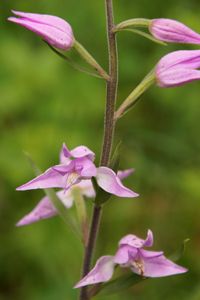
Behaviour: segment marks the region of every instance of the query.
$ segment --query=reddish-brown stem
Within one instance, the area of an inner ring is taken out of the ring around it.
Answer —
[[[114,31],[113,4],[113,0],[105,0],[107,23],[108,51],[109,53],[109,74],[110,78],[107,82],[107,91],[105,112],[104,127],[104,134],[103,141],[101,158],[100,163],[101,166],[108,166],[112,149],[115,123],[114,119],[115,105],[117,95],[118,75],[118,60],[117,49],[116,36]],[[94,204],[93,213],[88,241],[86,246],[84,259],[83,266],[82,276],[84,277],[89,271],[92,258],[99,229],[100,222],[102,210],[102,207]],[[82,287],[80,294],[80,300],[89,300],[89,296],[87,291],[87,287]]]

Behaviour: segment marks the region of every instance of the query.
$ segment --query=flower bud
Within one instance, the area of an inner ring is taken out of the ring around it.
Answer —
[[[153,36],[157,39],[165,42],[178,43],[196,44],[200,44],[200,34],[197,33],[182,23],[175,20],[160,18],[162,19],[153,19],[150,24],[149,29],[149,30]]]
[[[71,26],[64,20],[58,17],[49,15],[37,14],[27,13],[16,11],[11,11],[18,17],[9,17],[8,20],[12,22],[16,23],[34,32],[43,38],[46,42],[55,47],[64,50],[68,50],[73,46],[74,40],[73,32]]]
[[[200,50],[183,50],[179,51],[172,52],[163,57],[158,63],[155,70],[155,74],[157,83],[160,87],[168,87],[179,86],[192,81],[200,79],[200,70],[196,70],[200,67]]]

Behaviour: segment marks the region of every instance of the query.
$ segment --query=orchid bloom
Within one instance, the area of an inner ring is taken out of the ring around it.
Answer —
[[[153,19],[150,23],[149,30],[153,36],[157,39],[165,42],[178,43],[196,44],[200,44],[200,34],[197,33],[182,23],[175,20],[169,19],[161,18],[159,19]]]
[[[42,174],[38,176],[32,180],[17,188],[17,190],[46,189],[44,188],[59,188],[67,190],[73,185],[77,184],[83,180],[87,180],[95,177],[98,185],[104,190],[109,193],[121,197],[136,197],[139,195],[134,192],[123,185],[118,175],[114,171],[107,167],[102,167],[96,168],[93,162],[95,157],[94,153],[90,149],[85,146],[79,146],[70,151],[64,143],[60,155],[60,164],[52,167],[47,170]]]
[[[200,50],[183,50],[179,51],[172,52],[163,57],[158,63],[155,70],[155,74],[157,83],[160,87],[168,87],[179,86],[192,81],[200,79],[200,70],[197,69],[200,68]]]
[[[71,27],[68,22],[58,17],[49,15],[38,14],[21,12],[12,10],[13,14],[18,17],[9,17],[8,20],[12,22],[16,23],[34,32],[41,37],[51,45],[63,50],[69,50],[73,46],[74,40],[73,32]]]
[[[48,197],[49,196],[44,196],[39,202],[33,210],[22,218],[17,224],[17,226],[22,226],[31,224],[39,221],[45,219],[53,217],[57,215],[58,215],[58,213],[56,209],[53,205],[51,201]],[[62,190],[56,193],[59,200],[64,204],[67,209],[71,208],[73,204],[74,199],[74,195],[73,190],[78,188],[82,196],[84,196],[88,198],[95,198],[96,194],[91,180],[85,180],[75,185],[71,186],[71,188],[66,191]],[[133,169],[129,169],[122,171],[118,171],[117,175],[118,175],[120,179],[123,179],[129,176],[133,171]]]
[[[132,272],[133,272],[144,277],[161,277],[184,273],[188,270],[174,263],[168,259],[164,256],[163,252],[159,252],[151,251],[143,249],[145,247],[151,247],[153,244],[153,233],[149,229],[145,240],[141,239],[134,235],[130,234],[124,237],[120,240],[118,250],[114,256],[102,256],[97,262],[94,268],[82,279],[76,284],[75,288],[79,288],[88,285],[109,281],[113,274],[115,265],[118,265],[124,268],[125,267],[130,268]]]

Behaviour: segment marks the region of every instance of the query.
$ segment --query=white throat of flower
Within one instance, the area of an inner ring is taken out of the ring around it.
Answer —
[[[78,173],[74,172],[72,174],[71,172],[68,176],[66,181],[66,185],[67,187],[75,183],[76,181],[80,176]]]
[[[144,276],[144,263],[142,259],[135,259],[137,260],[133,260],[131,263],[131,266],[135,268],[141,276]]]

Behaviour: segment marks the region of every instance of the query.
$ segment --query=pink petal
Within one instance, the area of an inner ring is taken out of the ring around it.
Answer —
[[[63,176],[68,173],[71,173],[75,171],[75,162],[73,159],[71,162],[66,165],[67,164],[63,164],[57,165],[52,167],[53,170],[59,173]]]
[[[140,249],[141,248],[147,246],[147,247],[152,246],[153,242],[153,235],[151,230],[148,230],[147,237],[144,241],[143,239],[137,237],[136,235],[132,235],[132,234],[127,235],[120,240],[119,245],[128,245],[132,247]]]
[[[177,67],[184,67],[192,69],[193,68],[199,68],[200,66],[200,50],[178,50],[180,51],[175,51],[168,54],[161,58],[156,67],[156,74],[158,75],[162,72],[167,70],[168,69],[176,66]]]
[[[52,168],[50,168],[42,174],[38,176],[32,180],[17,188],[17,190],[27,190],[36,189],[55,188],[65,188],[67,180],[67,177],[68,175],[63,176]]]
[[[93,161],[95,157],[94,151],[93,153],[88,147],[84,146],[79,146],[70,151],[72,157],[77,158],[86,157],[86,156],[91,160]]]
[[[143,276],[148,277],[162,277],[167,276],[184,273],[188,271],[187,269],[180,266],[167,259],[164,255],[159,255],[161,256],[153,257],[148,257],[150,258],[143,257],[144,268],[144,272]],[[133,271],[139,274],[137,271],[133,269]]]
[[[82,279],[75,285],[75,288],[79,288],[85,286],[102,282],[105,282],[111,279],[112,276],[114,271],[114,267],[113,256],[102,256],[97,262],[94,268]]]
[[[50,218],[58,214],[56,210],[49,199],[47,198],[49,197],[44,197],[31,212],[22,218],[16,225],[17,226],[22,226],[26,225],[39,221],[43,219]]]
[[[119,178],[110,168],[104,167],[100,167],[98,168],[97,169],[97,174],[96,179],[98,184],[102,189],[111,194],[113,194],[120,197],[136,197],[139,195],[138,194],[129,189],[122,184]]]
[[[200,79],[200,71],[198,70],[194,70],[187,68],[174,67],[165,71],[164,71],[157,76],[157,82],[160,87],[170,87],[182,85],[185,83],[188,83]]]
[[[60,153],[60,163],[63,164],[68,164],[71,160],[70,161],[71,154],[65,143],[64,142]]]
[[[148,230],[147,235],[147,236],[144,242],[143,247],[151,247],[153,244],[153,234],[151,230]]]
[[[139,250],[142,257],[147,258],[151,258],[155,257],[153,258],[163,255],[163,251],[152,251],[141,249]]]
[[[58,214],[56,209],[53,205],[49,198],[46,196],[41,199],[41,200],[33,210],[19,221],[16,225],[19,226],[27,225],[44,219],[50,218]],[[70,208],[71,207],[73,203],[73,199],[71,197],[69,192],[59,191],[57,194],[58,197],[63,203],[66,207],[66,208]]]
[[[134,171],[134,169],[130,168],[132,169],[128,169],[121,171],[123,170],[119,170],[117,173],[117,175],[120,179],[121,180],[122,180],[127,177],[131,175]]]
[[[38,23],[43,24],[54,26],[60,30],[61,30],[64,32],[70,32],[71,34],[72,30],[71,27],[68,22],[56,16],[42,14],[28,13],[12,10],[13,14],[14,14],[19,17],[21,17],[24,19]]]
[[[161,19],[156,19],[152,20],[150,28],[149,27],[150,31],[154,37],[160,40],[168,42],[185,43],[196,44],[200,44],[200,35],[182,23],[175,20],[160,18]]]
[[[50,44],[58,48],[65,50],[67,50],[72,47],[74,40],[72,36],[71,32],[63,31],[51,25],[47,24],[38,23],[27,19],[22,19],[13,17],[9,17],[8,20],[15,23],[20,25],[34,32],[39,35]]]
[[[92,161],[86,157],[81,157],[83,158],[77,158],[75,162],[75,169],[80,170],[80,176],[83,178],[88,178],[95,177],[97,172],[96,167]]]
[[[120,246],[115,255],[113,261],[117,264],[128,264],[128,263],[130,259],[130,256],[132,260],[135,256],[136,256],[138,251],[137,249],[132,247],[128,245],[123,245],[121,246]]]

